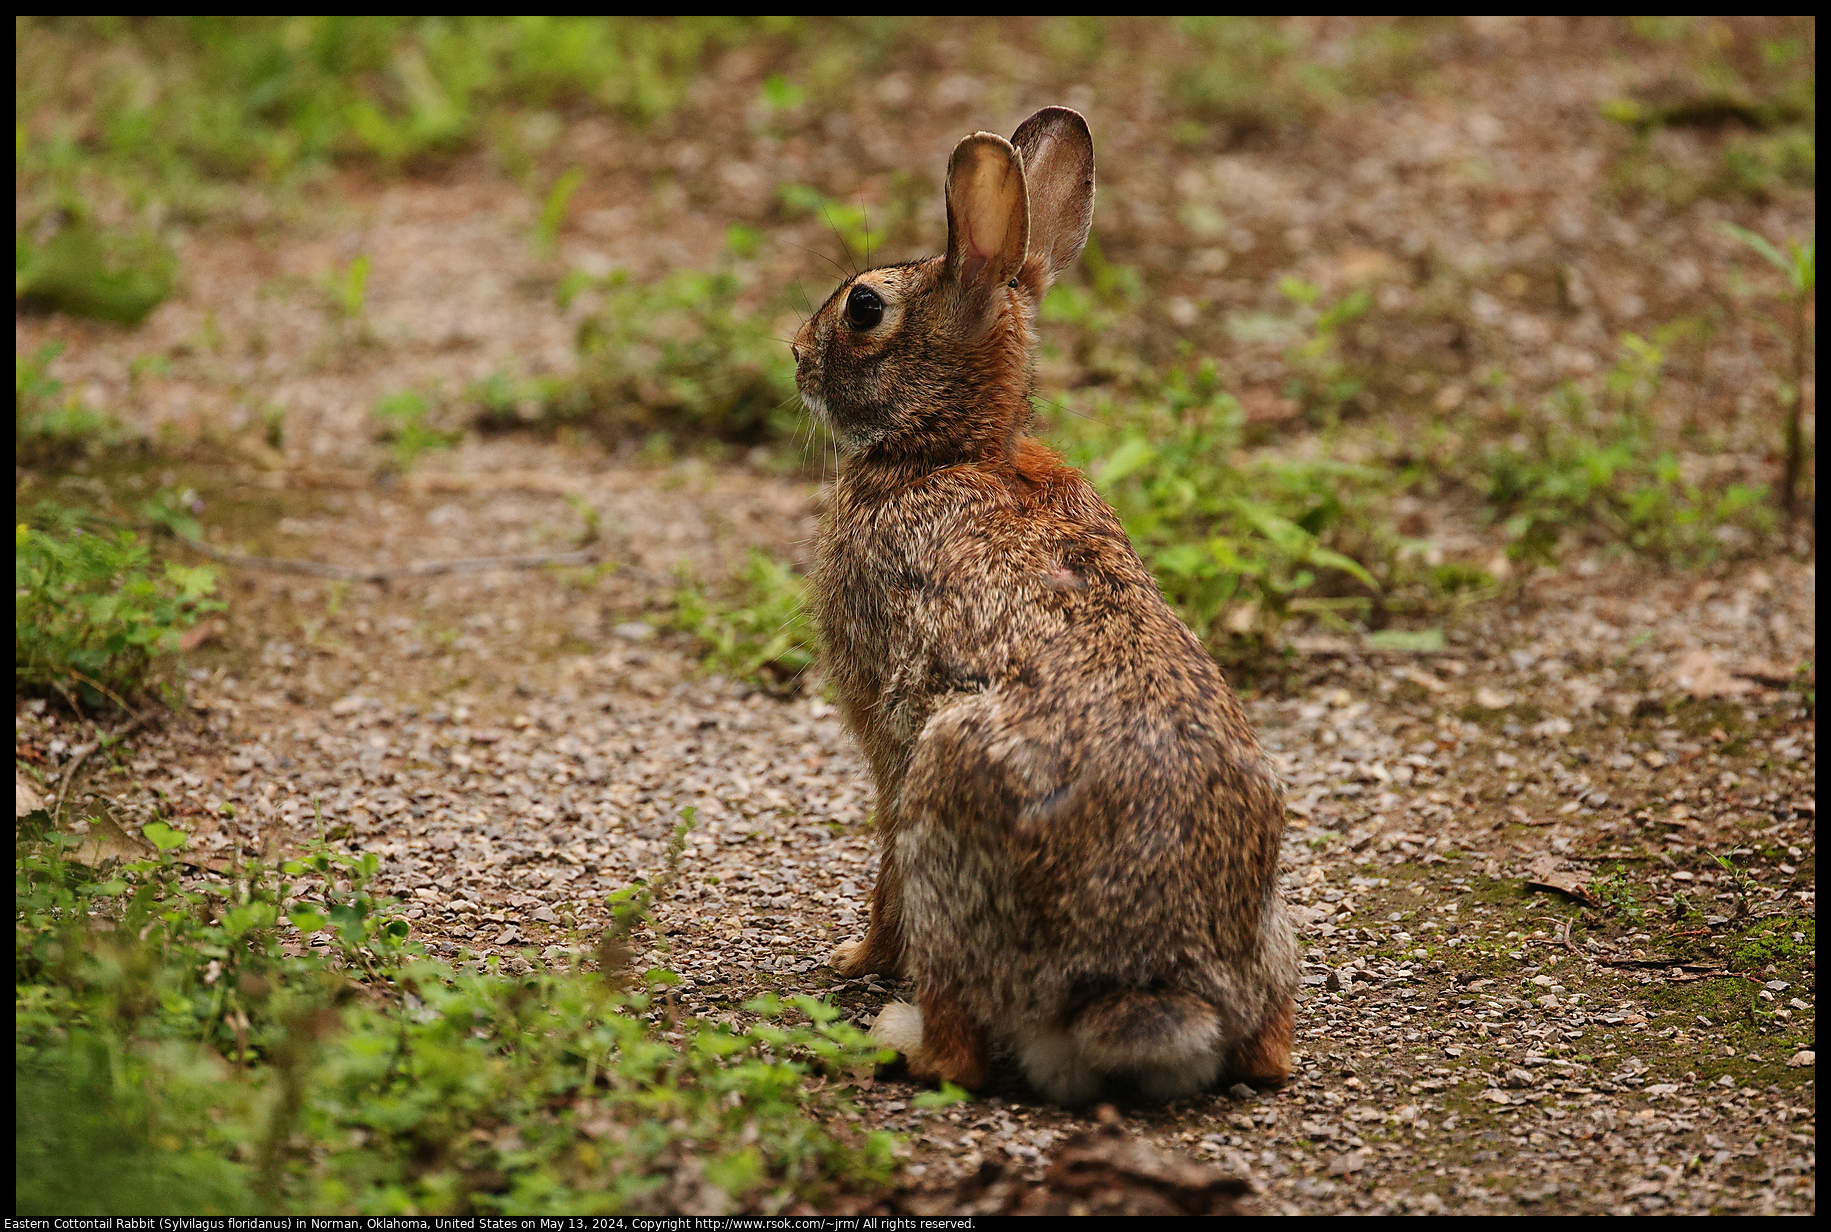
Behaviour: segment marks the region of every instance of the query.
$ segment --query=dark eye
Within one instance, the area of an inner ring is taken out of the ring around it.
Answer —
[[[865,286],[855,286],[849,294],[846,303],[845,316],[848,326],[855,331],[861,332],[871,329],[881,323],[884,313],[884,303],[876,292]]]

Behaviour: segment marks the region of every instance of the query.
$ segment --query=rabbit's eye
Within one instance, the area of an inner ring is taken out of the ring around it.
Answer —
[[[846,301],[845,316],[848,326],[855,331],[861,332],[871,329],[881,323],[884,313],[884,304],[880,296],[869,287],[857,286],[852,289]]]

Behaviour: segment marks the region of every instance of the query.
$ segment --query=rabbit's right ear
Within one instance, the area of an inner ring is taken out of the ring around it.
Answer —
[[[960,140],[949,161],[946,191],[948,234],[946,270],[960,297],[961,314],[978,322],[995,302],[994,293],[1016,277],[1025,260],[1028,244],[1028,199],[1022,157],[1012,145],[995,134],[980,132]]]
[[[1024,282],[1039,300],[1052,281],[1078,258],[1089,234],[1093,212],[1094,184],[1094,151],[1088,124],[1078,112],[1064,107],[1049,107],[1036,112],[1015,131],[1011,142],[1022,154],[1029,201],[1030,225],[1029,257],[1024,270]]]

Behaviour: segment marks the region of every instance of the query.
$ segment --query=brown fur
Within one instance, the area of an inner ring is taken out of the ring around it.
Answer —
[[[1112,511],[1079,472],[1027,435],[1035,310],[1052,279],[1079,254],[1092,213],[1093,150],[1080,116],[1056,107],[1026,121],[1012,146],[987,133],[965,139],[949,167],[949,255],[861,274],[837,290],[795,340],[803,398],[832,425],[848,455],[823,522],[813,592],[828,677],[875,776],[883,863],[866,941],[834,956],[843,974],[903,970],[917,978],[918,996],[1040,1056],[1071,1035],[1077,1010],[1118,994],[1212,1008],[1213,1068],[1289,1010],[1296,951],[1275,887],[1283,808],[1281,788],[1238,704],[1206,650],[1163,600]],[[872,287],[885,305],[881,323],[862,330],[847,324],[847,297],[854,285]],[[974,235],[998,241],[979,253]],[[1024,220],[991,217],[1022,208]]]
[[[1237,1080],[1261,1086],[1282,1086],[1290,1077],[1292,1070],[1291,1048],[1293,1035],[1295,1008],[1295,999],[1287,999],[1253,1038],[1245,1042],[1236,1054],[1229,1068],[1232,1076]]]
[[[909,1075],[918,1081],[938,1085],[945,1080],[972,1091],[983,1085],[989,1066],[989,1051],[986,1031],[965,1007],[956,987],[946,983],[928,982],[920,997],[923,1032],[922,1044],[907,1058]]]

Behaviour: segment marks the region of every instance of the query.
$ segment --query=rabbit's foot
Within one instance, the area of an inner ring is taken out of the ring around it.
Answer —
[[[1234,1057],[1231,1073],[1236,1080],[1263,1087],[1283,1086],[1292,1073],[1291,1047],[1294,1024],[1295,1000],[1288,999],[1269,1016],[1256,1035],[1241,1045]]]
[[[842,944],[833,951],[828,964],[842,977],[849,979],[872,974],[898,975],[901,955],[893,944],[886,943],[881,934],[875,931],[868,931],[866,937],[859,941]]]
[[[924,992],[920,1012],[920,1043],[907,1057],[909,1075],[914,1081],[938,1086],[946,1081],[974,1091],[984,1084],[989,1066],[989,1047],[984,1029],[968,1014],[951,986]]]

